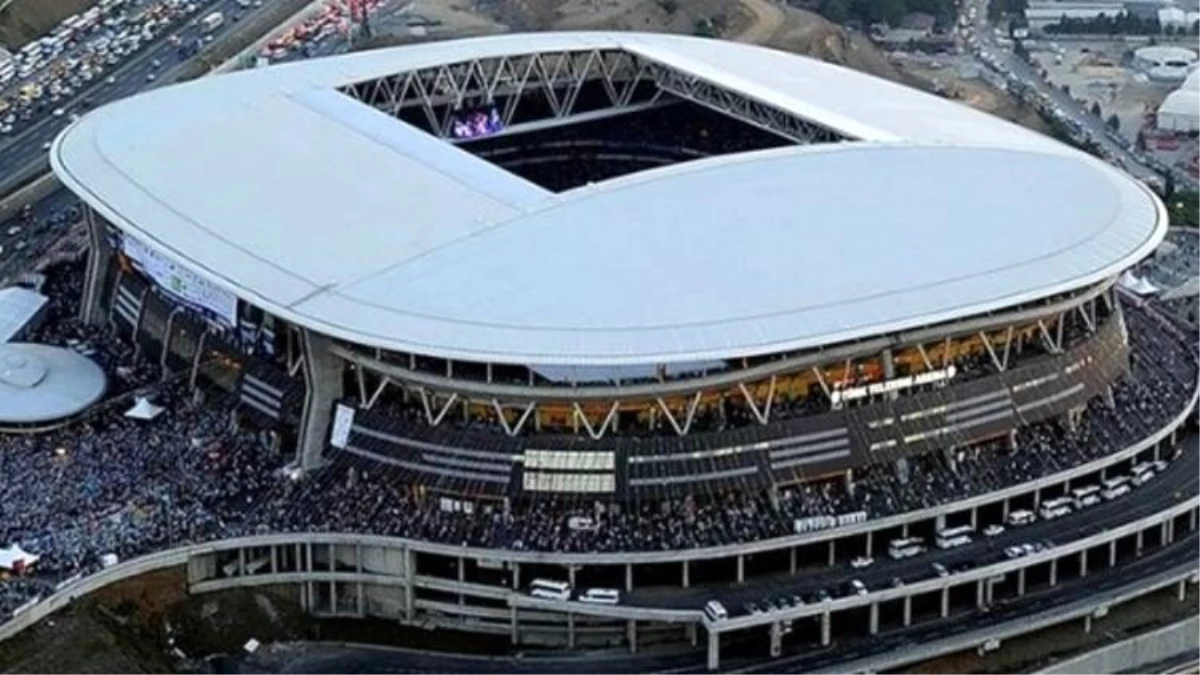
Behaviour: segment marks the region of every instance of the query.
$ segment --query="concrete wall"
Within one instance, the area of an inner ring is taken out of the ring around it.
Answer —
[[[1038,672],[1067,674],[1078,673],[1100,673],[1143,672],[1142,667],[1163,661],[1185,653],[1195,656],[1200,648],[1200,618],[1195,616],[1178,623],[1095,650],[1078,657],[1060,662]]]

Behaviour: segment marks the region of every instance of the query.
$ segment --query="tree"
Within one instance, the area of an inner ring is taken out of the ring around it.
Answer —
[[[679,0],[658,0],[658,3],[665,13],[673,16],[679,7]]]
[[[1119,131],[1120,127],[1120,119],[1115,113],[1110,115],[1106,121],[1107,126],[1113,131]]]
[[[1091,109],[1091,114],[1097,117],[1102,117],[1103,113],[1101,108],[1098,102],[1093,102]]]
[[[820,6],[820,13],[827,19],[832,22],[839,24],[845,23],[850,17],[850,7],[847,0],[823,0]]]

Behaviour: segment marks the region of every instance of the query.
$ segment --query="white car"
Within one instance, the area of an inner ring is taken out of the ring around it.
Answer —
[[[997,524],[993,524],[986,527],[983,531],[984,536],[993,537],[1000,535],[1006,530],[1002,525]]]
[[[1022,556],[1025,552],[1021,547],[1017,546],[1010,546],[1005,549],[1005,553],[1006,557],[1010,559],[1014,559]]]
[[[873,564],[873,558],[869,557],[861,556],[853,559],[850,564],[853,569],[860,569],[868,567]]]
[[[65,110],[61,107],[53,110],[52,115],[55,117],[61,117],[65,114]]]

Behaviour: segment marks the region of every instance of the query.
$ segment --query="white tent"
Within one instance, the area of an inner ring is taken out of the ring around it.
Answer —
[[[41,556],[24,551],[19,545],[15,544],[7,548],[0,550],[0,569],[7,570],[12,570],[17,567],[28,567],[36,562]]]
[[[163,412],[164,408],[155,405],[148,400],[148,398],[139,396],[136,399],[135,405],[124,413],[125,417],[141,420],[152,420]]]
[[[1151,282],[1143,278],[1138,277],[1132,271],[1128,270],[1121,275],[1118,283],[1124,288],[1138,295],[1144,296],[1156,293],[1160,290]]]
[[[1157,112],[1157,128],[1164,130],[1185,133],[1192,133],[1200,130],[1200,91],[1182,88],[1169,94],[1159,108]]]

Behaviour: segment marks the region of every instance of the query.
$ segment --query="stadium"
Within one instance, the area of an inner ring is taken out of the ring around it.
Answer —
[[[690,638],[708,627],[710,667],[726,630],[769,625],[773,657],[793,618],[818,618],[817,644],[829,645],[831,610],[796,602],[740,610],[750,580],[788,570],[800,585],[845,583],[797,576],[798,568],[880,556],[888,537],[936,539],[1028,511],[1083,480],[1166,460],[1195,402],[1195,343],[1119,287],[1120,276],[1153,252],[1168,231],[1164,206],[1146,186],[1095,158],[983,113],[865,75],[782,52],[713,40],[634,33],[544,33],[423,44],[207,78],[125,99],[82,116],[55,140],[49,157],[56,177],[84,202],[90,242],[79,319],[112,330],[162,371],[235,392],[237,420],[287,457],[288,511],[321,512],[324,522],[260,522],[253,532],[333,532],[305,549],[288,537],[206,551],[187,562],[193,590],[215,590],[257,575],[326,572],[297,585],[302,603],[315,614],[389,617],[572,647]],[[905,590],[833,592],[873,635],[882,620],[909,625],[922,584]],[[732,618],[700,611],[717,592],[637,595],[637,587],[731,582],[742,588],[727,601]],[[1170,510],[1159,543],[1172,543],[1176,522],[1195,530],[1194,496]],[[933,615],[949,616],[963,590],[934,579]],[[621,589],[619,604],[570,598],[584,587]],[[976,597],[969,564],[957,578]]]

